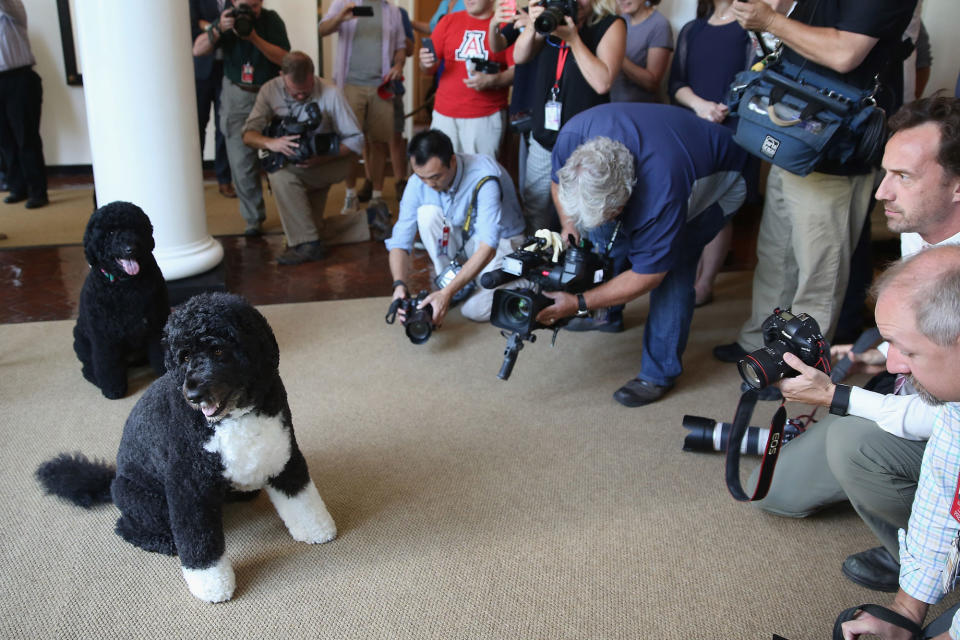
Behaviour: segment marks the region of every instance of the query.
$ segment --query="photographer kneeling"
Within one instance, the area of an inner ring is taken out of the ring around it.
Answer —
[[[747,154],[734,142],[730,129],[699,118],[688,110],[673,106],[637,103],[614,103],[594,107],[572,118],[559,132],[552,154],[552,194],[560,216],[564,238],[592,230],[590,240],[598,247],[606,247],[612,239],[614,278],[578,296],[563,292],[544,292],[556,302],[539,313],[536,320],[548,325],[562,318],[579,315],[567,328],[578,330],[620,331],[623,327],[620,305],[650,292],[650,309],[643,337],[641,372],[614,393],[614,399],[626,406],[638,407],[660,399],[673,385],[682,370],[682,359],[694,310],[694,283],[698,261],[704,246],[723,228],[729,217],[742,205],[746,186],[741,174]],[[589,311],[617,305],[604,321],[586,317]]]
[[[280,265],[291,265],[320,260],[325,255],[320,232],[328,225],[322,220],[330,186],[346,178],[353,156],[362,154],[364,139],[354,115],[340,90],[315,75],[313,62],[305,53],[294,51],[285,55],[281,65],[281,75],[265,83],[259,91],[253,108],[244,126],[243,143],[266,154],[264,166],[276,168],[267,175],[278,205],[288,249],[276,259]],[[338,227],[346,227],[365,219],[365,212],[356,212],[348,219],[338,218],[333,221]],[[263,133],[269,124],[277,137]],[[292,129],[299,133],[283,134]]]
[[[830,408],[832,415],[826,415],[782,449],[768,494],[754,505],[773,515],[803,518],[828,506],[848,500],[883,545],[848,556],[842,565],[843,574],[859,585],[879,591],[896,591],[900,574],[897,531],[907,525],[926,443],[931,434],[933,411],[908,379],[876,378],[864,388],[836,385],[823,373],[786,356],[785,361],[802,375],[778,383],[785,399]],[[960,100],[941,96],[923,99],[903,106],[888,122],[892,134],[885,147],[882,165],[887,173],[876,192],[876,199],[883,203],[889,230],[900,234],[902,256],[909,257],[928,245],[960,245]],[[874,374],[889,365],[885,343],[881,352],[874,348],[852,356],[853,366]],[[834,345],[831,355],[834,362],[851,350],[849,345]],[[749,484],[754,485],[760,473],[756,470]]]
[[[512,180],[507,171],[488,155],[454,154],[451,140],[442,132],[432,129],[415,135],[407,148],[413,171],[400,202],[398,219],[386,243],[393,280],[393,300],[409,296],[405,282],[410,266],[410,256],[417,231],[430,257],[438,277],[439,290],[430,293],[417,307],[433,306],[433,324],[439,327],[449,309],[467,297],[461,311],[466,318],[484,323],[490,316],[494,290],[480,287],[478,281],[482,274],[499,268],[504,257],[518,248],[523,240],[524,222]]]

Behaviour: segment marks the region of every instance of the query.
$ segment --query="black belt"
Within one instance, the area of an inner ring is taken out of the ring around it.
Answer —
[[[239,89],[251,93],[255,93],[259,92],[261,85],[245,85],[231,81],[232,84]]]

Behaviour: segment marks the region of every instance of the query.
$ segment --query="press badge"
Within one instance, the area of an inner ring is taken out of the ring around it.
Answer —
[[[545,105],[545,117],[544,126],[546,130],[555,131],[559,131],[560,127],[562,104],[555,100],[548,100]]]
[[[960,532],[952,542],[942,576],[942,581],[941,585],[944,594],[952,590],[957,579],[958,571],[960,567]]]
[[[248,84],[253,84],[253,73],[254,69],[252,64],[248,63],[244,63],[241,68],[241,83]]]

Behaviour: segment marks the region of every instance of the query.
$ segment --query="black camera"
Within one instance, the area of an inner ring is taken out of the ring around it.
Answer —
[[[540,311],[554,302],[540,291],[559,291],[578,294],[609,278],[611,268],[609,259],[594,252],[592,243],[584,237],[577,246],[570,235],[568,248],[554,258],[545,238],[535,237],[526,239],[521,249],[505,257],[501,268],[482,275],[481,283],[485,288],[493,289],[519,278],[527,279],[534,286],[515,289],[497,289],[494,293],[490,320],[493,325],[504,330],[503,334],[509,338],[498,377],[505,380],[509,377],[524,340],[535,341],[534,330],[546,328],[554,329],[554,339],[558,330],[566,323],[565,319],[549,326],[537,322],[536,317]]]
[[[542,35],[546,35],[552,32],[559,26],[565,24],[564,16],[569,16],[576,22],[578,10],[577,0],[546,0],[543,13],[534,20],[534,25],[536,32]]]
[[[322,114],[317,103],[311,102],[304,107],[308,117],[304,120],[299,120],[294,116],[274,117],[263,131],[263,135],[272,138],[294,135],[298,136],[297,145],[293,157],[267,150],[261,151],[261,166],[269,173],[275,172],[289,163],[300,164],[314,156],[333,155],[339,152],[340,138],[336,133],[311,133],[322,123]]]
[[[479,57],[469,57],[469,62],[475,71],[486,74],[496,74],[500,72],[500,67],[499,63]]]
[[[428,340],[434,327],[432,319],[433,315],[432,305],[427,305],[421,309],[416,308],[428,295],[428,291],[421,291],[415,299],[409,297],[396,299],[392,302],[384,320],[389,324],[394,324],[398,310],[403,309],[405,317],[402,323],[405,328],[406,335],[413,344],[423,344]]]
[[[762,333],[765,346],[747,355],[739,361],[738,366],[741,377],[751,388],[759,390],[785,377],[798,375],[783,359],[783,354],[789,352],[800,358],[805,364],[816,368],[829,375],[831,371],[829,344],[824,338],[816,321],[804,312],[793,316],[790,310],[777,309],[762,323]]]
[[[683,451],[726,451],[732,427],[731,423],[722,423],[701,416],[683,415],[682,426],[691,431],[684,438]],[[741,442],[740,451],[745,454],[761,455],[765,449],[770,429],[753,426],[748,426]],[[791,419],[786,422],[781,442],[786,443],[800,434],[802,430],[797,421]]]
[[[245,38],[249,36],[253,31],[256,18],[254,11],[249,5],[244,4],[240,4],[228,13],[229,16],[234,18],[234,30],[240,37]]]

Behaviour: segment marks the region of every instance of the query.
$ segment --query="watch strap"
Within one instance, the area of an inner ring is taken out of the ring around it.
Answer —
[[[851,386],[842,384],[836,384],[834,394],[831,403],[829,412],[834,415],[843,416],[848,415],[848,409],[851,392]]]
[[[582,293],[577,294],[578,309],[577,314],[578,317],[586,317],[589,313],[585,299]]]

